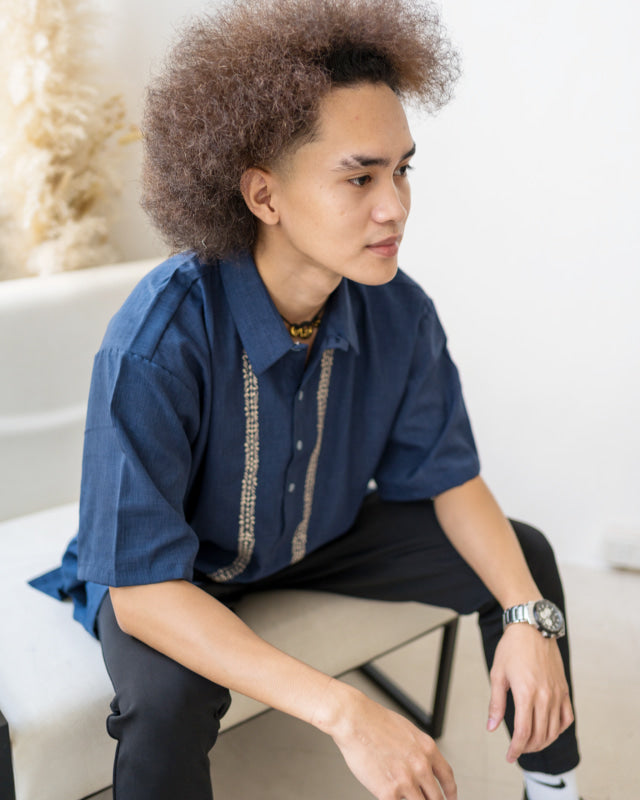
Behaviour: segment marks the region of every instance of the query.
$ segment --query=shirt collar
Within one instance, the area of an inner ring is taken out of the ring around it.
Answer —
[[[292,349],[291,339],[272,300],[267,291],[250,254],[246,253],[233,260],[219,262],[222,281],[231,312],[241,340],[256,375],[260,375]],[[317,343],[322,349],[335,348],[346,350],[351,346],[359,354],[359,345],[347,279],[343,279],[331,296],[325,312],[321,329],[322,334]]]
[[[321,345],[323,349],[333,348],[348,350],[351,346],[358,355],[360,351],[359,341],[351,299],[351,282],[344,278],[329,299],[325,312],[321,329],[323,333]]]

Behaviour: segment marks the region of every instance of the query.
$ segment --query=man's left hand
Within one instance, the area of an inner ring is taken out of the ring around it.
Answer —
[[[573,713],[563,665],[557,642],[553,639],[547,639],[531,626],[523,623],[508,625],[498,645],[490,675],[491,691],[487,729],[491,731],[495,730],[504,717],[508,689],[512,691],[515,707],[514,731],[506,760],[513,763],[524,753],[542,750],[553,742],[573,721]]]

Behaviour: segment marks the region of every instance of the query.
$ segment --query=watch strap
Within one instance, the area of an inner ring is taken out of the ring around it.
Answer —
[[[503,630],[508,624],[524,622],[535,625],[535,623],[530,612],[530,607],[533,603],[526,603],[513,606],[504,610],[503,615]]]

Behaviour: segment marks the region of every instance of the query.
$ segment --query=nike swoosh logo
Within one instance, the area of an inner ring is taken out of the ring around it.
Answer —
[[[529,778],[534,782],[539,784],[550,788],[559,789],[566,788],[566,784],[562,778],[559,783],[550,783],[533,778]]]

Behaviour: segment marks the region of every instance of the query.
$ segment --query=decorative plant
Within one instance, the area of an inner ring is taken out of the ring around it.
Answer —
[[[85,0],[1,0],[0,38],[0,277],[40,274],[95,265],[115,258],[108,240],[108,221],[113,201],[120,191],[114,134],[124,125],[124,103],[119,95],[103,99],[97,86],[91,83],[93,36],[97,31],[97,17]]]

